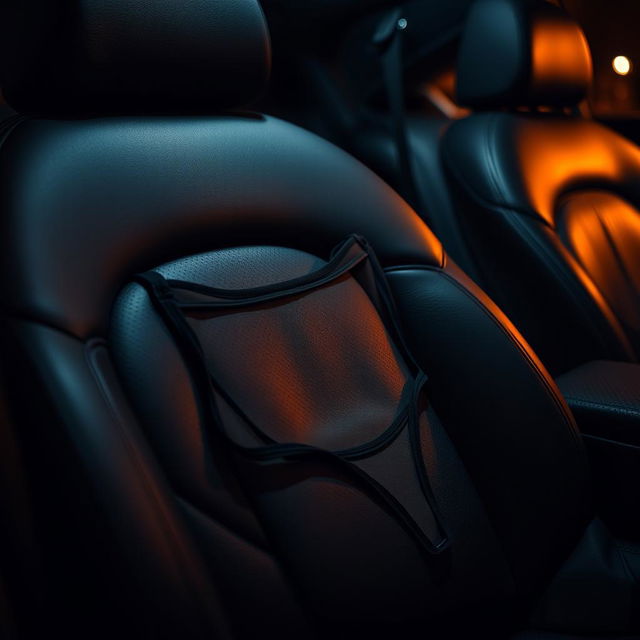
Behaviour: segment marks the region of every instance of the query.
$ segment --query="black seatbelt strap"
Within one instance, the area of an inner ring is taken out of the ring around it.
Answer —
[[[408,137],[405,103],[404,96],[403,35],[406,31],[408,23],[399,10],[393,10],[382,20],[373,37],[372,41],[378,52],[382,69],[386,95],[393,124],[393,131],[403,192],[405,196],[413,207],[421,209],[420,195],[417,189]]]

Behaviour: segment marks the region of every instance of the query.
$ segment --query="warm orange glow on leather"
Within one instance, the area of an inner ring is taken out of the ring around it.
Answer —
[[[343,277],[338,281],[286,303],[275,302],[192,321],[210,356],[209,367],[216,379],[224,380],[228,393],[241,403],[248,416],[277,441],[299,441],[329,448],[342,448],[360,443],[378,435],[394,418],[406,376],[379,316],[366,294],[353,278]]]
[[[532,73],[533,91],[547,93],[556,86],[564,88],[568,85],[579,87],[589,85],[592,73],[592,64],[588,44],[580,28],[576,25],[547,16],[532,23]]]
[[[634,207],[615,194],[598,191],[587,191],[569,196],[563,204],[561,225],[567,244],[588,274],[603,294],[619,318],[629,327],[640,330],[640,307],[637,302],[640,289],[640,273],[636,267],[640,253],[640,216]]]
[[[525,194],[535,212],[551,225],[555,225],[555,212],[558,199],[566,192],[597,184],[619,184],[629,180],[636,181],[634,177],[640,169],[640,150],[636,146],[607,129],[593,122],[569,119],[540,117],[540,119],[529,118],[514,130],[514,141],[516,148],[516,157],[521,166],[518,170]]]

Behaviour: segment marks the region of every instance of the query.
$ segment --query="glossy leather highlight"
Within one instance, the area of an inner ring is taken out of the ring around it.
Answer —
[[[634,279],[638,277],[633,247],[640,239],[636,202],[640,202],[640,151],[635,145],[597,123],[581,119],[550,114],[481,113],[453,123],[443,142],[443,157],[452,180],[465,235],[483,284],[515,321],[551,369],[558,374],[589,360],[603,359],[635,361],[640,348],[637,317],[640,303]]]
[[[103,332],[111,298],[134,270],[142,271],[185,254],[243,243],[264,243],[265,235],[278,232],[284,244],[305,250],[325,252],[350,233],[366,224],[370,241],[381,246],[382,257],[397,265],[421,260],[436,266],[444,261],[440,243],[409,208],[386,184],[343,152],[319,138],[273,118],[251,115],[202,118],[135,118],[71,121],[34,120],[25,123],[11,134],[0,151],[0,165],[8,171],[0,179],[0,190],[9,205],[24,209],[19,226],[7,222],[0,234],[0,243],[11,270],[4,272],[14,311],[29,314],[83,337]],[[22,233],[29,227],[29,241]]]

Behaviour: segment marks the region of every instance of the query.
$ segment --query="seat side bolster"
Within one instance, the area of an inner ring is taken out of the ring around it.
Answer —
[[[525,590],[551,575],[562,558],[576,541],[591,513],[591,501],[585,452],[571,414],[551,378],[524,339],[491,300],[450,261],[444,269],[405,267],[391,270],[388,275],[409,340],[421,365],[429,376],[432,401],[470,472],[477,483],[499,537],[504,541],[516,580]]]

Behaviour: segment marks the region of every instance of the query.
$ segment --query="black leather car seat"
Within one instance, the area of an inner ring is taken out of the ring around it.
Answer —
[[[499,309],[447,259],[436,239],[409,207],[373,173],[334,146],[285,122],[253,113],[221,110],[244,103],[263,88],[269,65],[268,37],[259,6],[254,0],[217,1],[95,0],[78,4],[45,1],[40,3],[6,2],[2,9],[2,83],[9,101],[23,114],[0,146],[2,349],[9,375],[9,406],[28,462],[49,586],[44,612],[32,621],[72,637],[215,638],[296,637],[415,637],[417,627],[435,637],[506,636],[521,625],[594,516],[585,453],[570,413],[541,363]],[[306,445],[352,447],[393,418],[404,382],[420,368],[430,376],[425,393],[415,396],[420,440],[408,447],[404,430],[378,447],[382,454],[359,474],[356,454],[306,456]],[[279,459],[257,460],[245,451],[265,429],[272,445],[291,440]],[[607,600],[597,592],[585,605],[596,614]],[[569,631],[599,632],[587,616]],[[369,241],[354,240],[331,258],[331,249],[355,233]],[[416,482],[421,464],[434,501]],[[449,542],[433,553],[426,543]],[[210,389],[204,367],[216,378]],[[386,275],[381,279],[373,251]]]
[[[443,153],[457,199],[457,210],[481,283],[514,321],[555,374],[595,359],[635,361],[640,347],[639,251],[640,151],[634,144],[601,125],[576,114],[576,107],[585,96],[592,74],[589,49],[581,29],[561,9],[543,1],[480,0],[470,9],[460,48],[457,75],[458,102],[476,110],[476,114],[452,124],[443,140]]]

